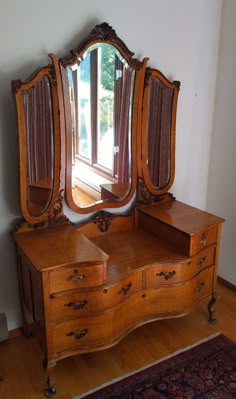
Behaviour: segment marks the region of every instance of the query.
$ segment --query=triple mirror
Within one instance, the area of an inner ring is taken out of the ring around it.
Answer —
[[[105,23],[95,27],[91,32],[70,55],[59,60],[54,56],[53,65],[43,68],[29,82],[14,81],[12,85],[16,100],[20,139],[21,195],[22,212],[26,220],[30,222],[52,217],[62,205],[64,192],[70,208],[79,213],[87,213],[104,208],[118,208],[128,203],[139,190],[140,179],[151,194],[155,196],[168,190],[173,181],[174,172],[175,119],[179,82],[169,82],[158,70],[146,68],[147,59],[140,61],[134,58],[132,53],[109,25]]]

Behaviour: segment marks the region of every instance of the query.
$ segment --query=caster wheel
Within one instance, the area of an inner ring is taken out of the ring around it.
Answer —
[[[44,394],[47,398],[51,398],[56,394],[56,390],[53,386],[52,388],[48,388],[44,390]]]
[[[217,319],[216,318],[211,316],[211,317],[208,318],[208,322],[212,324],[216,324],[217,323]]]

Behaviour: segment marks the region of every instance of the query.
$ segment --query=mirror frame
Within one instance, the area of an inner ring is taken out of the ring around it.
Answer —
[[[175,151],[176,123],[177,103],[180,87],[180,81],[174,81],[172,82],[165,77],[160,71],[155,69],[147,68],[146,70],[144,91],[143,100],[142,123],[141,146],[140,150],[141,158],[138,167],[138,174],[141,179],[142,183],[144,183],[146,187],[145,188],[151,196],[157,196],[161,195],[165,193],[169,190],[173,183],[175,174]],[[151,180],[148,168],[147,155],[148,146],[147,139],[148,115],[149,96],[150,88],[150,83],[153,78],[157,78],[163,85],[173,90],[172,107],[171,113],[170,136],[170,174],[169,179],[166,185],[159,187],[154,186]],[[140,192],[142,191],[140,188]]]
[[[58,78],[55,70],[54,65],[48,65],[38,70],[31,79],[25,82],[18,80],[12,81],[12,92],[15,99],[17,113],[17,117],[19,136],[19,150],[20,172],[20,190],[21,208],[23,216],[30,225],[52,224],[61,215],[63,206],[63,190],[60,177],[61,151],[61,128],[59,108],[59,99],[57,82]],[[53,144],[53,155],[52,159],[53,163],[53,169],[52,178],[53,182],[52,187],[52,193],[49,201],[41,213],[36,215],[31,214],[27,202],[27,151],[25,115],[23,103],[22,92],[31,88],[45,75],[49,80],[50,86],[52,110]]]
[[[64,98],[66,146],[67,150],[66,159],[66,197],[69,207],[74,211],[78,213],[85,214],[106,208],[118,208],[128,204],[133,197],[136,191],[137,181],[137,143],[138,131],[141,131],[142,100],[145,71],[148,58],[144,58],[141,62],[133,57],[134,53],[129,50],[125,44],[116,34],[115,30],[106,23],[100,25],[96,25],[89,35],[80,43],[77,50],[71,50],[71,55],[63,58],[59,61],[62,80],[62,86],[66,87],[66,68],[69,66],[73,66],[89,47],[94,44],[104,43],[109,44],[116,48],[127,62],[135,71],[134,87],[132,109],[131,136],[131,185],[130,190],[126,197],[120,200],[100,200],[86,207],[79,207],[74,201],[72,194],[72,184],[71,179],[72,171],[72,147],[71,128],[66,119],[66,115],[70,110],[68,102],[68,97],[64,91]]]
[[[70,222],[64,214],[64,202],[65,188],[67,192],[67,205],[74,211],[81,214],[93,214],[96,210],[100,214],[104,214],[103,210],[107,208],[119,208],[130,203],[132,207],[142,204],[163,200],[171,195],[168,191],[174,181],[175,165],[175,131],[177,102],[180,85],[178,81],[170,82],[159,70],[146,68],[148,57],[140,61],[134,58],[133,54],[107,23],[96,26],[86,38],[80,42],[77,50],[72,50],[70,55],[59,60],[54,53],[49,54],[52,64],[39,69],[32,78],[23,83],[20,79],[12,81],[12,92],[15,99],[18,123],[20,167],[20,185],[21,207],[22,213],[26,222],[26,229],[46,227],[58,223]],[[106,43],[112,45],[118,50],[129,65],[135,69],[134,89],[132,106],[133,110],[132,117],[131,139],[132,167],[132,179],[130,191],[126,197],[119,201],[103,200],[84,208],[79,207],[73,202],[71,186],[71,153],[67,152],[71,142],[70,131],[69,134],[66,117],[68,102],[63,89],[66,67],[74,64],[82,53],[91,45],[96,43]],[[50,201],[41,214],[35,216],[30,213],[27,205],[26,158],[26,128],[24,120],[24,111],[21,91],[31,88],[38,80],[45,75],[49,77],[51,93],[53,128],[54,154],[53,189]],[[147,133],[148,101],[150,82],[153,77],[158,78],[165,86],[173,89],[173,94],[171,118],[171,144],[170,155],[171,161],[169,182],[163,187],[155,187],[150,180],[147,162]],[[131,203],[132,198],[136,200]]]

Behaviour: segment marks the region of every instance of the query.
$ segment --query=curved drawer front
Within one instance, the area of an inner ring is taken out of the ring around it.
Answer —
[[[151,288],[160,286],[165,285],[170,285],[187,281],[191,279],[206,267],[213,265],[215,260],[215,246],[210,246],[201,252],[191,260],[187,262],[180,263],[174,264],[161,264],[150,268],[145,271],[146,288]]]
[[[112,333],[112,322],[113,316],[111,312],[104,314],[99,316],[78,318],[77,320],[65,321],[64,323],[56,324],[53,329],[53,333],[54,351],[57,353],[61,352],[65,350],[77,348],[77,349],[82,348],[86,346],[102,344],[111,337]]]
[[[51,271],[49,279],[50,283],[50,293],[53,293],[71,289],[78,288],[82,288],[103,285],[106,281],[106,268],[104,264],[100,263],[101,264],[81,265],[76,265],[68,267],[58,269],[58,270]]]
[[[53,319],[58,321],[66,318],[82,316],[91,314],[100,313],[107,309],[114,307],[142,289],[142,272],[137,272],[132,274],[121,282],[112,286],[108,286],[95,290],[86,290],[66,295],[55,295],[50,301]]]
[[[124,336],[134,328],[146,322],[160,318],[184,314],[191,310],[194,304],[212,292],[212,286],[214,267],[210,267],[202,272],[192,280],[186,283],[173,286],[160,287],[156,289],[148,290],[138,293],[131,297],[125,302],[115,308],[104,313],[93,317],[81,317],[76,320],[71,320],[53,325],[53,334],[54,350],[58,353],[66,350],[73,349],[80,351],[92,350],[95,346],[100,347],[106,347],[111,345],[120,338]]]
[[[143,307],[144,317],[146,312],[155,315],[156,311],[160,317],[170,316],[172,315],[184,313],[192,308],[193,305],[204,297],[212,293],[212,286],[214,275],[214,265],[204,270],[191,280],[185,283],[171,286],[160,287],[155,289],[150,290],[146,290],[146,302],[147,308]]]
[[[191,236],[190,247],[190,255],[193,255],[205,248],[205,247],[214,243],[216,243],[217,239],[217,226],[215,226],[210,228],[206,229],[200,233],[196,234],[192,237]]]

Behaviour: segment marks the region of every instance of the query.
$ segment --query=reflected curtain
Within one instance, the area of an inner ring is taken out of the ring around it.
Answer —
[[[150,89],[148,107],[149,110],[148,115],[148,126],[147,131],[148,155],[148,167],[151,183],[157,187],[161,187],[167,184],[170,174],[170,154],[171,122],[171,116],[173,93],[173,89],[164,86],[161,81],[156,78],[152,78],[150,85]]]
[[[130,137],[131,127],[130,116],[130,112],[132,101],[132,92],[133,72],[131,68],[126,68],[120,60],[118,60],[116,68],[122,71],[121,76],[116,79],[115,100],[115,139],[119,148],[117,165],[118,183],[125,183],[129,182],[130,178]]]
[[[45,76],[36,83],[35,86],[22,92],[23,103],[25,116],[27,151],[27,182],[30,184],[51,178],[52,172],[52,155],[53,151],[52,144],[53,146],[52,133],[52,109],[50,88],[49,79]]]

